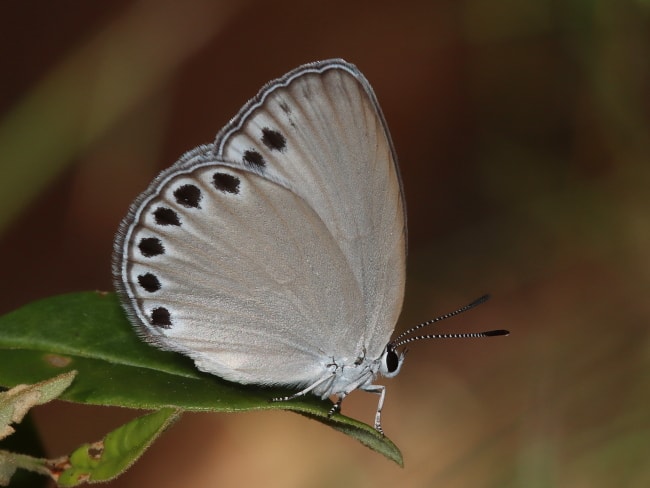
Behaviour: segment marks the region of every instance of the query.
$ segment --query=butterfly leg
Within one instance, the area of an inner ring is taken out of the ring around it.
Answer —
[[[333,380],[335,375],[331,374],[330,376],[325,376],[313,384],[302,390],[294,394],[288,396],[282,397],[276,397],[271,399],[272,402],[288,401],[305,395],[311,391],[325,382]]]
[[[347,396],[347,393],[340,393],[337,400],[331,408],[328,413],[328,417],[330,417],[336,413],[340,412],[343,399]]]
[[[365,391],[378,394],[380,397],[378,403],[374,424],[374,428],[382,435],[384,434],[381,424],[381,414],[383,407],[385,395],[385,386],[381,385],[368,385],[366,386],[360,387]]]

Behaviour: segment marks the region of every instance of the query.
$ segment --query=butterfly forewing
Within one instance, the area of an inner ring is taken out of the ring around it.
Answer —
[[[366,326],[361,343],[369,355],[379,355],[388,341],[398,317],[403,299],[405,260],[405,232],[404,209],[400,179],[390,136],[370,85],[354,66],[339,60],[333,60],[305,66],[266,86],[217,137],[215,148],[218,158],[235,162],[281,182],[305,200],[320,217],[342,250],[362,291],[366,317]]]

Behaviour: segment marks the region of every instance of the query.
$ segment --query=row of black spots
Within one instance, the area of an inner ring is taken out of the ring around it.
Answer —
[[[265,126],[262,130],[261,141],[269,150],[273,151],[284,152],[287,146],[287,141],[285,136],[278,131]],[[243,152],[243,163],[251,165],[260,168],[266,167],[267,163],[265,159],[261,153],[255,149],[249,149]]]
[[[151,312],[149,316],[150,324],[156,327],[167,329],[171,328],[172,324],[171,319],[171,315],[168,309],[164,307],[156,307]],[[162,284],[157,276],[150,272],[146,272],[137,276],[138,285],[148,293],[154,293],[158,291],[162,288]],[[144,247],[149,251],[155,250],[159,254],[164,254],[164,248],[159,238],[142,238],[139,244],[140,250]],[[143,252],[146,257],[152,257],[152,254],[147,255]]]
[[[201,190],[196,185],[189,183],[179,185],[172,193],[177,203],[182,206],[188,208],[201,208],[200,203],[203,197]],[[151,258],[157,256],[164,255],[166,251],[161,239],[157,237],[146,237],[141,239],[138,244],[138,248],[142,256],[146,258]],[[164,206],[158,206],[152,213],[156,224],[162,226],[181,226],[181,218],[178,212],[171,208]]]
[[[195,185],[191,184],[183,184],[173,191],[174,198],[179,205],[188,208],[200,208],[200,202],[202,198],[201,190]],[[171,208],[163,206],[158,206],[152,213],[156,224],[162,226],[181,226],[181,219],[177,211]],[[157,238],[142,238],[138,246],[141,252],[144,257],[151,257],[164,254],[165,250],[161,240]]]
[[[138,247],[143,256],[149,258],[165,254],[165,249],[163,243],[158,237],[146,237],[139,240]],[[161,282],[157,276],[150,272],[148,272],[137,276],[138,285],[148,293],[154,293],[158,291],[162,288]],[[171,327],[171,319],[169,311],[163,307],[158,307],[153,310],[149,317],[151,325],[167,329]]]
[[[155,308],[150,312],[149,317],[150,324],[156,327],[167,329],[171,328],[172,324],[170,311],[165,307],[160,306]],[[139,285],[146,291],[150,293],[154,293],[160,290],[162,286],[160,281],[156,275],[150,272],[138,275],[137,280]]]
[[[191,184],[183,184],[174,190],[173,194],[178,204],[190,208],[200,208],[200,203],[202,196],[200,189],[196,186]],[[239,194],[240,179],[228,173],[216,172],[213,176],[213,184],[216,189],[225,193]],[[143,256],[149,258],[165,254],[165,248],[161,239],[157,237],[146,237],[141,239],[138,244],[138,249]],[[171,225],[176,226],[181,226],[180,217],[176,211],[168,207],[159,206],[153,212],[156,223],[163,226]],[[172,327],[171,314],[167,308],[160,306],[152,310],[149,317],[151,325],[162,328],[168,329]],[[159,278],[151,272],[138,275],[137,280],[140,287],[149,293],[155,293],[162,288]]]
[[[202,197],[201,190],[194,184],[182,184],[173,191],[174,198],[178,204],[186,208],[199,208]],[[139,240],[138,248],[143,257],[150,258],[165,254],[165,248],[161,239],[157,237],[146,237]],[[161,226],[181,226],[180,216],[175,210],[164,206],[159,206],[153,212],[154,221]],[[170,311],[164,307],[156,307],[151,311],[149,318],[150,324],[156,327],[170,329],[172,324]],[[138,285],[148,293],[154,293],[160,290],[162,286],[158,277],[150,271],[137,276]]]
[[[199,202],[203,198],[200,189],[194,185],[188,184],[182,185],[173,192],[174,196],[179,204],[189,208],[200,208]],[[181,226],[181,220],[179,215],[176,211],[169,207],[159,206],[153,212],[154,220],[157,225],[164,226]],[[240,180],[232,175],[225,173],[215,173],[213,176],[213,183],[215,188],[220,191],[235,194],[239,193],[239,188]]]
[[[183,184],[172,192],[178,204],[191,208],[200,208],[199,203],[202,197],[200,189],[193,184]],[[240,179],[228,173],[216,172],[213,176],[213,184],[216,189],[225,193],[237,194],[240,190]],[[138,249],[144,257],[149,258],[165,254],[165,248],[161,239],[157,237],[146,237],[141,239],[138,244]],[[168,207],[158,206],[153,213],[155,221],[158,225],[165,226],[170,225],[181,226],[180,216],[176,211]],[[149,316],[150,325],[168,330],[172,325],[171,314],[166,307],[159,306],[153,309]],[[157,292],[163,287],[157,275],[147,272],[137,276],[138,285],[149,294]]]

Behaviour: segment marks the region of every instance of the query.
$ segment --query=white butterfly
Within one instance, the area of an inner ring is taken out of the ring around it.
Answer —
[[[380,395],[374,426],[380,433],[385,387],[373,383],[378,375],[390,377],[397,375],[405,357],[394,348],[415,338],[389,343],[402,306],[405,282],[406,229],[403,193],[396,157],[384,118],[369,83],[354,65],[335,59],[304,65],[267,84],[217,136],[214,144],[197,147],[156,178],[134,202],[115,239],[114,276],[122,303],[141,336],[156,346],[189,355],[199,369],[238,383],[291,386],[301,390],[284,401],[310,392],[323,398],[335,395],[339,398],[330,413],[334,413],[351,390],[360,389]]]

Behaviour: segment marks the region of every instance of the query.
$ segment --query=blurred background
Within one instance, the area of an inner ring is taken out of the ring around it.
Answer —
[[[650,299],[650,2],[646,0],[529,0],[349,1],[121,0],[0,2],[0,243],[1,275],[0,314],[33,300],[70,291],[111,289],[110,259],[114,232],[130,203],[158,172],[192,147],[208,141],[264,83],[305,62],[338,56],[355,63],[372,83],[390,127],[402,169],[409,219],[408,291],[398,330],[454,309],[489,291],[494,299],[470,313],[441,325],[440,332],[510,328],[510,337],[470,341],[435,341],[413,345],[402,373],[388,384],[383,428],[404,452],[404,470],[354,441],[315,422],[290,413],[188,414],[159,440],[132,469],[107,487],[175,486],[360,487],[650,487]],[[139,412],[56,403],[37,409],[35,416],[50,457],[64,455],[81,443],[96,440]],[[358,392],[343,403],[346,414],[371,423],[377,397]]]

